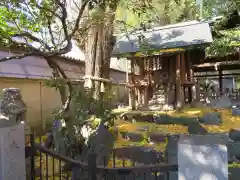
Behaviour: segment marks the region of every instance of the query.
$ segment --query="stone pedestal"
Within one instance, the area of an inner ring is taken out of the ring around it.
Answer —
[[[167,155],[168,163],[178,164],[178,172],[169,172],[169,180],[191,180],[195,179],[200,180],[228,180],[228,156],[226,144],[229,138],[219,135],[181,135],[171,139],[168,146],[168,151]]]
[[[25,166],[24,167],[25,161],[25,141],[24,124],[19,123],[11,126],[1,127],[0,128],[0,180],[24,180],[26,179]]]

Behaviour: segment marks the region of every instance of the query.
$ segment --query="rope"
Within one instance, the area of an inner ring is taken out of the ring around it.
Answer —
[[[82,78],[87,79],[99,81],[106,82],[111,82],[111,80],[107,79],[94,76],[85,76]]]

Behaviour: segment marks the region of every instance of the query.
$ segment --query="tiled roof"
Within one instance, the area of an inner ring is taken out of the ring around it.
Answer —
[[[65,54],[61,56],[70,60],[73,59],[71,60],[76,60],[80,61],[85,62],[85,56],[83,52],[78,46],[76,41],[74,40],[72,40],[72,50],[66,54]],[[121,71],[126,72],[126,60],[122,58],[121,59],[113,58],[115,57],[111,58],[110,68],[113,69]]]
[[[144,31],[140,31],[127,35],[121,34],[117,40],[116,46],[113,51],[113,54],[117,55],[126,53],[130,53],[142,51],[141,44],[139,44],[139,36],[143,36],[148,50],[155,50],[185,47],[210,43],[213,41],[211,31],[208,23],[195,21],[191,21],[189,22],[181,23],[172,25],[155,28]]]
[[[22,58],[21,60],[17,59],[13,59],[10,61],[1,62],[0,65],[0,77],[22,78],[33,79],[48,79],[52,77],[52,70],[44,59],[40,57],[33,56],[29,56],[29,57]],[[70,60],[66,61],[64,61],[60,59],[58,59],[58,63],[69,79],[82,80],[85,74],[83,66]],[[125,73],[123,73],[115,71],[110,71],[110,78],[113,82],[118,83],[125,83],[126,80]],[[11,56],[15,55],[15,54],[4,51],[0,51],[0,58],[3,57]]]

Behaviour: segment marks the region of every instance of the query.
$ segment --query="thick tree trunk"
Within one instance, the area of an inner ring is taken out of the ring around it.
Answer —
[[[100,78],[109,79],[111,54],[115,43],[115,39],[113,36],[113,32],[114,28],[113,24],[114,22],[116,9],[117,7],[117,3],[113,1],[113,4],[109,4],[106,8],[103,4],[102,9],[105,13],[105,17],[102,17],[105,19],[100,20],[92,26],[89,29],[87,40],[85,44],[86,62],[85,71],[85,75],[88,76],[93,76],[97,78]],[[95,81],[94,84],[94,95],[95,99],[101,99],[101,83],[103,83],[99,81]],[[107,87],[107,85],[104,81],[104,87]]]
[[[101,22],[98,26],[98,36],[97,47],[96,54],[95,65],[95,69],[94,76],[97,78],[101,78],[103,73],[102,65],[103,61],[103,45],[104,41],[103,30],[104,32],[103,27],[104,27],[102,23]],[[101,94],[100,90],[101,86],[101,81],[95,81],[94,85],[94,98],[97,100],[101,100]]]
[[[85,76],[90,76],[90,77],[94,75],[95,67],[96,52],[97,48],[98,34],[98,29],[96,25],[97,24],[93,24],[88,30],[87,41],[86,39],[85,46]],[[88,87],[91,88],[93,87]],[[87,78],[86,80],[88,80]]]
[[[103,48],[104,51],[103,56],[103,78],[109,79],[110,77],[110,64],[111,56],[115,43],[116,39],[113,35],[114,27],[115,13],[117,8],[117,4],[118,3],[114,2],[113,3],[109,5],[105,22],[104,29],[104,39]]]

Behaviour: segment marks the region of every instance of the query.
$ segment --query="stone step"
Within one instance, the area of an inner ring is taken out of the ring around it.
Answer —
[[[166,101],[162,101],[153,100],[149,101],[148,105],[149,104],[150,105],[153,104],[151,105],[158,104],[163,104],[161,105],[166,104]]]
[[[166,96],[162,94],[156,94],[151,97],[153,98],[165,98]]]
[[[157,152],[157,151],[150,147],[133,146],[131,147],[126,147],[118,148],[114,149],[115,156],[119,158],[133,160],[131,161],[145,164],[156,164],[164,162],[163,154],[161,152]]]
[[[122,137],[123,138],[127,140],[129,140],[133,142],[140,142],[144,140],[144,134],[142,133],[126,132],[120,132],[120,133]],[[153,133],[149,133],[148,138],[148,140],[152,142],[159,143],[165,142],[165,137],[166,139],[167,135],[159,133],[152,132]],[[147,131],[146,129],[145,133]]]

